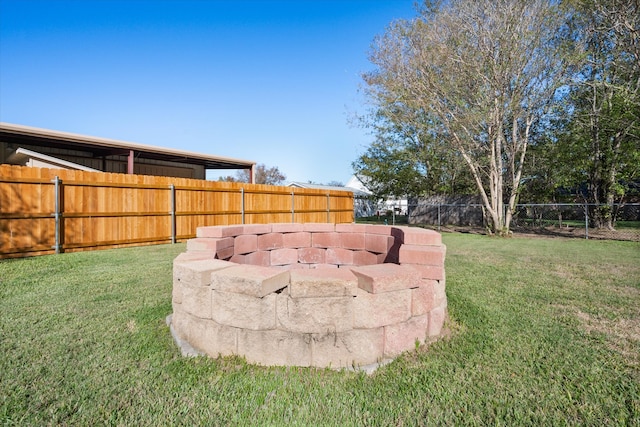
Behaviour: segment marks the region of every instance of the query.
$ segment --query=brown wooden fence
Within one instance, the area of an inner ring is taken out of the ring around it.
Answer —
[[[217,182],[179,178],[32,168],[0,164],[0,258],[95,249],[100,248],[176,242],[194,237],[197,226],[286,222],[312,222],[353,223],[353,197],[351,192],[331,191],[252,184]]]

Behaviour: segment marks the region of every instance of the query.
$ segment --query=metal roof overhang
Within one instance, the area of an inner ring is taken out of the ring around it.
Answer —
[[[131,151],[135,151],[135,157],[140,158],[194,164],[204,166],[205,169],[251,169],[257,162],[225,157],[214,156],[191,152],[95,137],[12,124],[0,122],[0,141],[10,143],[17,146],[25,144],[32,146],[55,146],[63,149],[78,150],[90,152],[95,157],[104,157],[114,155],[129,155]]]

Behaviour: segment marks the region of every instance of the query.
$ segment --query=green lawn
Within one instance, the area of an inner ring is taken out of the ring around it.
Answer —
[[[181,357],[170,336],[164,319],[171,311],[171,259],[186,248],[184,244],[76,253],[0,262],[0,420],[4,425],[95,424],[140,425],[501,425],[640,425],[640,243],[571,239],[502,239],[475,235],[445,234],[447,287],[451,320],[449,338],[409,353],[371,375],[304,368],[275,368],[251,366],[236,357],[220,360]]]

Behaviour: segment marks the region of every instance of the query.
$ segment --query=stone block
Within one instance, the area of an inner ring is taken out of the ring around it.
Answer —
[[[304,223],[303,226],[303,230],[309,232],[313,233],[322,232],[334,232],[335,230],[335,225],[331,223]]]
[[[361,233],[354,233],[342,232],[344,233],[339,233],[340,237],[340,245],[342,248],[356,250],[365,250],[365,234]]]
[[[196,317],[211,319],[211,298],[212,288],[209,286],[200,286],[191,284],[187,282],[182,282],[181,287],[181,304],[183,311]]]
[[[302,333],[323,333],[331,331],[343,331],[353,329],[353,296],[339,297],[324,297],[292,298],[286,293],[277,294],[276,308],[278,329]]]
[[[193,252],[185,252],[180,254],[174,259],[174,263],[179,262],[197,261],[202,260],[213,259],[215,255],[215,251],[195,251]]]
[[[194,251],[216,251],[230,247],[232,247],[234,243],[234,239],[230,237],[225,238],[199,238],[189,239],[187,242],[187,251],[193,252]]]
[[[322,263],[324,264],[308,264],[310,269],[337,269],[338,267],[338,265],[332,264]]]
[[[307,232],[294,232],[292,233],[287,233],[283,234],[283,246],[286,248],[300,248],[311,247],[311,233]]]
[[[411,264],[403,263],[400,265],[405,265],[414,268],[423,279],[442,280],[445,278],[444,265],[434,266],[425,265],[417,264]]]
[[[335,268],[331,269],[321,268],[316,269],[302,270],[297,270],[291,271],[289,290],[289,295],[293,298],[328,297],[355,296],[355,290],[357,286],[357,277],[348,269],[341,269]]]
[[[366,251],[353,251],[353,265],[358,266],[364,266],[376,264],[378,263],[378,258],[376,254]]]
[[[226,325],[239,328],[257,330],[266,330],[275,329],[276,325],[276,293],[267,295],[261,298],[238,293],[218,291],[213,290],[212,311],[211,318],[219,324]]]
[[[341,233],[358,233],[362,234],[366,232],[367,225],[363,224],[347,223],[340,223],[335,225],[335,231]]]
[[[356,296],[353,300],[354,314],[354,329],[370,329],[406,321],[411,317],[411,290],[409,289],[378,294],[371,294],[357,287],[356,292]]]
[[[211,282],[211,272],[233,267],[235,264],[225,261],[212,259],[185,261],[175,259],[173,266],[173,278],[183,283],[188,283],[195,286],[208,286]]]
[[[270,251],[270,264],[275,266],[278,265],[285,265],[296,264],[298,261],[298,250],[293,248],[284,248]]]
[[[376,328],[374,329],[361,329],[342,332],[332,332],[312,335],[312,365],[317,367],[348,368],[372,364],[381,361],[383,357],[384,345],[384,328]]]
[[[237,329],[228,326],[220,325],[212,320],[187,317],[182,321],[178,320],[180,329],[185,329],[188,335],[187,340],[192,347],[212,357],[227,356],[237,354]],[[176,321],[172,318],[172,324],[176,326]],[[174,330],[179,328],[175,326]]]
[[[438,266],[444,266],[445,250],[444,245],[438,246],[425,246],[404,244],[400,247],[399,254],[399,260],[401,264],[416,264]]]
[[[175,278],[173,279],[172,294],[172,303],[181,304],[182,302],[182,286],[180,281]]]
[[[272,233],[288,233],[303,232],[303,224],[299,223],[273,223],[272,226]]]
[[[243,225],[238,225],[232,226],[224,225],[222,226],[213,226],[197,227],[196,232],[196,237],[208,237],[215,238],[234,237],[243,233]]]
[[[272,233],[272,228],[271,224],[247,224],[243,226],[242,234],[246,235],[255,234],[253,235]]]
[[[297,366],[311,366],[312,357],[311,340],[311,335],[278,330],[258,331],[245,329],[238,331],[238,354],[244,356],[249,363],[271,366],[284,366],[288,365]]]
[[[212,274],[211,281],[211,287],[216,290],[226,292],[232,292],[244,294],[256,297],[263,297],[286,287],[289,283],[289,272],[268,267],[249,265],[236,265]]]
[[[269,233],[267,234],[263,234],[258,236],[258,249],[264,251],[283,248],[284,247],[283,238],[283,233]]]
[[[427,337],[435,337],[440,335],[446,316],[446,309],[443,307],[437,307],[432,310],[428,313],[429,323],[427,333]]]
[[[358,287],[369,292],[374,294],[418,287],[422,282],[413,268],[406,266],[385,263],[358,267],[352,267],[351,269],[358,279]]]
[[[238,255],[247,254],[258,250],[258,236],[249,234],[247,235],[240,235],[235,238],[234,245],[234,255]]]
[[[394,241],[394,237],[389,235],[371,234],[366,234],[365,237],[365,245],[364,249],[370,252],[381,254],[387,254],[393,245]]]
[[[384,327],[385,338],[384,357],[394,357],[405,351],[411,350],[416,348],[416,340],[422,345],[426,339],[429,320],[427,315],[413,317],[405,322]]]
[[[351,250],[340,248],[327,248],[325,256],[326,258],[326,263],[330,264],[343,265],[352,265],[354,261],[353,260],[353,251]]]
[[[325,264],[325,254],[326,250],[321,248],[299,248],[298,251],[298,262],[308,264]]]
[[[215,257],[217,259],[225,260],[229,260],[234,254],[235,248],[232,246],[227,248],[221,249],[216,252]]]
[[[233,255],[227,260],[230,262],[237,264],[241,264],[243,265],[247,263],[246,261],[247,255]]]
[[[314,247],[328,248],[333,247],[341,247],[341,237],[340,233],[330,232],[316,232],[312,234],[312,242],[311,246]]]
[[[392,226],[384,225],[380,225],[369,224],[365,225],[365,234],[369,234],[392,235]]]
[[[245,259],[245,264],[255,265],[260,266],[270,266],[270,251],[264,251],[260,250],[255,252],[244,255]]]
[[[419,316],[424,315],[436,307],[436,303],[435,292],[436,294],[435,286],[438,282],[434,280],[423,280],[419,287],[412,289],[412,316]]]
[[[410,245],[433,245],[440,246],[442,242],[440,233],[433,230],[415,227],[398,226],[399,227],[394,227],[402,231],[403,235],[403,243]]]

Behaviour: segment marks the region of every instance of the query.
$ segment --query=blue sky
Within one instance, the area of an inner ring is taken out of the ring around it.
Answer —
[[[394,19],[414,17],[413,0],[174,0],[0,0],[0,121],[50,129],[244,159],[279,167],[289,181],[319,182],[340,181],[346,183],[352,173],[351,164],[372,140],[367,130],[349,125],[349,116],[366,109],[360,92],[361,74],[372,67],[366,58],[372,42]],[[215,171],[211,179],[228,173]]]

